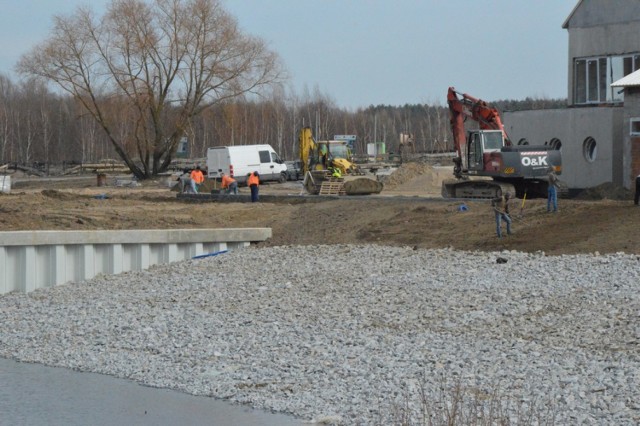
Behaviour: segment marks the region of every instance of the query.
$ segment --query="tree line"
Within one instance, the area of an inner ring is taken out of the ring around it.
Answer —
[[[0,76],[0,163],[12,162],[28,165],[32,163],[93,162],[111,158],[123,161],[136,178],[144,179],[166,172],[186,139],[190,158],[203,158],[208,147],[223,145],[270,144],[286,159],[297,158],[297,133],[303,127],[311,127],[317,140],[330,139],[337,134],[356,135],[355,154],[366,155],[368,143],[384,142],[387,151],[441,152],[452,150],[447,107],[440,105],[371,106],[353,111],[343,110],[327,95],[317,90],[299,95],[287,89],[287,72],[277,53],[270,50],[264,40],[243,32],[235,18],[226,11],[220,0],[112,0],[101,17],[87,6],[78,7],[71,15],[55,16],[50,35],[19,60],[16,69],[26,79],[14,84],[8,76]]]
[[[355,154],[366,155],[368,143],[383,142],[388,153],[399,152],[401,133],[413,135],[415,152],[444,152],[453,150],[448,108],[439,104],[407,104],[402,106],[382,105],[363,107],[354,111],[341,108],[329,96],[318,91],[297,95],[279,88],[259,98],[242,97],[213,105],[191,120],[185,130],[190,158],[203,158],[209,147],[226,145],[271,144],[284,159],[296,159],[298,155],[298,133],[303,126],[311,127],[316,140],[331,139],[336,135],[356,135]],[[42,82],[37,79],[14,81],[8,76],[0,74],[0,164],[13,163],[24,165],[98,162],[107,159],[119,159],[105,132],[72,96],[53,92]],[[528,99],[522,100],[500,100],[492,103],[502,110],[518,110],[566,107],[566,99]]]

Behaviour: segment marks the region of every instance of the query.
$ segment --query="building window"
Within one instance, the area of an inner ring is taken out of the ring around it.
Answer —
[[[586,103],[586,60],[575,60],[575,75],[574,82],[575,86],[574,95],[576,104],[581,104]]]
[[[585,158],[588,162],[595,162],[597,155],[597,145],[595,139],[591,137],[587,137],[583,143],[583,154]]]
[[[640,118],[631,118],[630,121],[630,135],[635,136],[640,136]]]
[[[598,60],[587,60],[587,74],[586,78],[587,82],[587,102],[599,102],[598,83],[598,79],[599,75],[598,70]]]
[[[634,55],[599,57],[589,58],[579,58],[574,60],[574,103],[579,104],[608,103],[623,102],[623,91],[617,87],[609,87],[612,83],[633,72],[640,69],[640,54],[632,54]]]
[[[555,150],[561,150],[562,145],[561,141],[557,138],[552,138],[548,144],[548,146]]]

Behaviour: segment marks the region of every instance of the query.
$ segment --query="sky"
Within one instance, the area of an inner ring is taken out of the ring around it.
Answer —
[[[567,72],[568,32],[561,26],[579,0],[225,0],[221,0],[228,11],[235,16],[242,31],[264,39],[270,49],[279,54],[290,76],[289,85],[298,95],[318,91],[333,100],[338,107],[354,110],[372,105],[398,105],[422,103],[446,105],[447,88],[453,86],[459,91],[486,100],[537,98],[563,98],[567,96]],[[101,14],[110,0],[1,0],[0,39],[0,73],[18,79],[13,69],[20,57],[46,38],[52,29],[52,16],[69,14],[80,5],[89,5]]]

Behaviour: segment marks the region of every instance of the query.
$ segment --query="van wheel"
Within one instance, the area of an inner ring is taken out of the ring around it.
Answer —
[[[279,182],[281,183],[285,183],[287,180],[287,174],[283,172],[283,173],[280,174]]]

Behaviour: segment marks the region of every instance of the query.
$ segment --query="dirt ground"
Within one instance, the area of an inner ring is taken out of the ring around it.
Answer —
[[[168,179],[160,179],[135,188],[116,186],[116,177],[108,177],[106,186],[98,187],[95,176],[80,178],[50,179],[14,176],[11,194],[0,193],[0,229],[4,231],[15,230],[92,230],[244,227],[272,227],[273,237],[261,245],[279,245],[357,243],[369,243],[427,248],[451,248],[467,250],[512,250],[558,254],[626,252],[640,254],[640,208],[634,206],[631,194],[604,188],[604,195],[615,193],[617,199],[605,199],[595,191],[579,199],[559,199],[559,213],[546,213],[546,200],[515,200],[512,206],[514,235],[500,239],[496,238],[494,216],[488,201],[466,202],[466,212],[459,208],[463,203],[442,200],[439,195],[441,179],[450,177],[451,168],[414,164],[405,166],[386,178],[385,188],[380,195],[306,203],[290,201],[248,203],[194,202],[179,200],[170,188]],[[288,182],[284,184],[261,185],[261,194],[277,194],[298,195],[302,193],[302,182]],[[240,188],[241,193],[248,193],[248,188]]]

